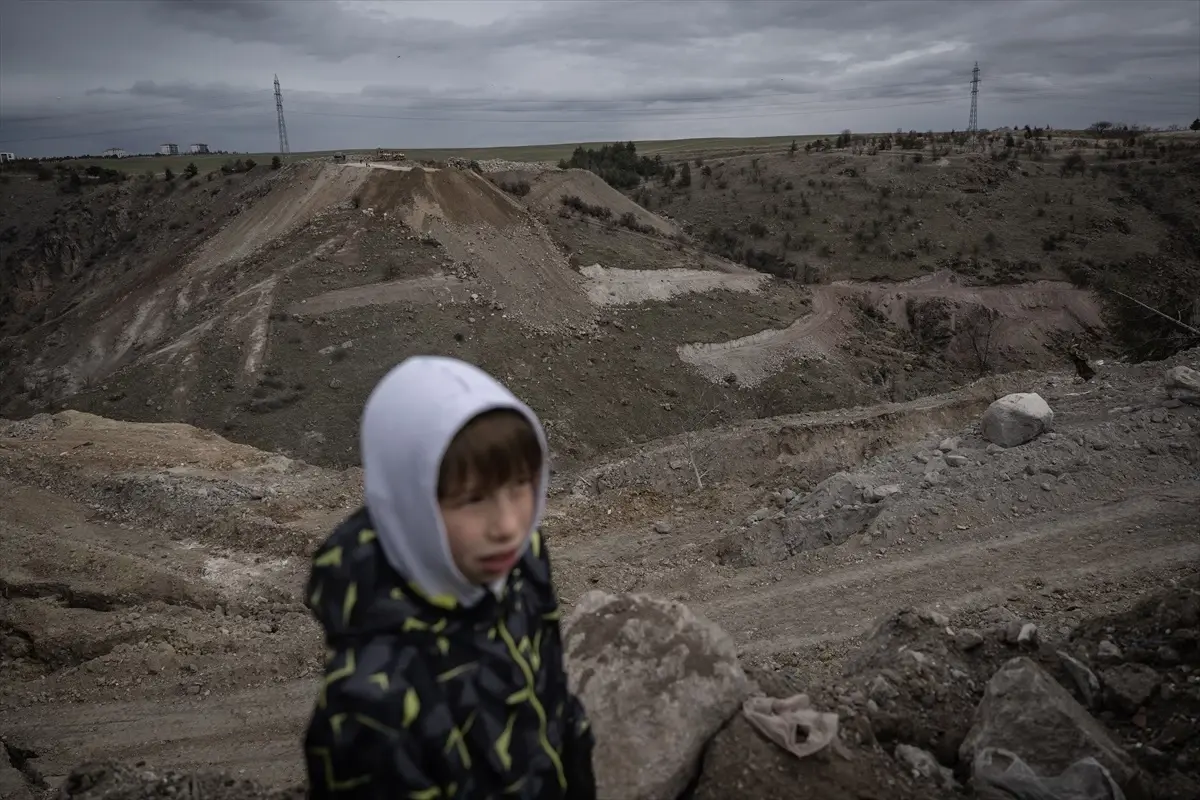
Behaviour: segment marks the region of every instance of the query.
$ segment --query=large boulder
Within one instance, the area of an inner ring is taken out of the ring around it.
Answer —
[[[571,687],[584,703],[597,741],[594,760],[599,800],[676,800],[698,771],[704,747],[713,735],[738,711],[749,692],[749,681],[738,663],[734,641],[715,624],[697,617],[683,604],[637,595],[615,596],[596,590],[585,595],[564,624],[565,656]]]
[[[1184,366],[1176,366],[1166,371],[1164,378],[1164,387],[1169,397],[1195,405],[1200,405],[1200,371]]]
[[[982,436],[988,441],[1007,448],[1018,446],[1032,440],[1041,434],[1051,429],[1053,422],[1053,411],[1042,397],[1035,393],[1014,393],[994,401],[985,412],[982,419]]]
[[[1082,759],[1093,758],[1108,770],[1119,785],[1133,798],[1141,795],[1138,770],[1129,756],[1098,721],[1072,697],[1070,693],[1032,660],[1023,657],[1010,660],[994,674],[975,713],[973,725],[960,748],[960,762],[975,765],[977,755],[987,747],[1012,752],[1042,776],[1057,776]]]

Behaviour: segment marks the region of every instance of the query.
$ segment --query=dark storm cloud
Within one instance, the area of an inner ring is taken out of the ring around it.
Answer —
[[[1018,2],[1014,0],[889,0],[878,3],[757,1],[716,2],[597,0],[586,2],[331,2],[152,0],[144,2],[0,2],[0,147],[33,153],[151,147],[161,140],[206,138],[234,150],[272,149],[275,132],[271,77],[280,75],[293,150],[373,146],[467,146],[629,138],[775,134],[906,128],[962,128],[966,123],[971,65],[981,63],[980,121],[985,127],[1029,122],[1081,127],[1100,117],[1149,124],[1187,123],[1200,114],[1200,3],[1184,0]]]

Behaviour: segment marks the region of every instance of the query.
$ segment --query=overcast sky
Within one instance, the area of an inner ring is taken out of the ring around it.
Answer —
[[[1200,115],[1200,3],[1196,0],[903,0],[822,2],[734,0],[447,0],[371,2],[308,0],[0,0],[0,149],[30,156],[96,153],[113,146],[146,153],[162,142],[206,142],[213,148],[267,153],[278,150],[272,76],[279,74],[292,152],[367,147],[450,147],[696,137],[965,128],[969,117],[971,68],[980,63],[979,126],[1031,125],[1081,128],[1098,119],[1157,125],[1187,124]]]

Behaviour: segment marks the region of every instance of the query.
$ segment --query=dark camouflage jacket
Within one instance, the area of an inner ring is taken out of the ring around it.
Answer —
[[[520,800],[594,800],[595,788],[591,765],[593,739],[580,702],[568,691],[559,626],[560,610],[552,587],[548,554],[538,532],[498,598],[490,591],[478,605],[465,609],[449,598],[429,598],[393,570],[386,560],[364,509],[346,520],[314,555],[307,603],[325,629],[328,652],[325,675],[304,741],[311,798],[462,800],[513,798]]]

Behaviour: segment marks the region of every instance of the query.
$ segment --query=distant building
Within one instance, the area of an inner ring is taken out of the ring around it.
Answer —
[[[114,147],[108,149],[103,153],[103,157],[108,158],[124,158],[127,154],[123,148]]]
[[[5,163],[17,160],[14,154],[10,152],[0,152],[0,163]]]
[[[166,143],[161,145],[160,145],[158,153],[162,155],[179,155],[179,148],[177,144],[173,143]]]
[[[210,153],[208,144],[200,143],[194,143],[189,146],[189,152],[192,154],[206,154]]]

